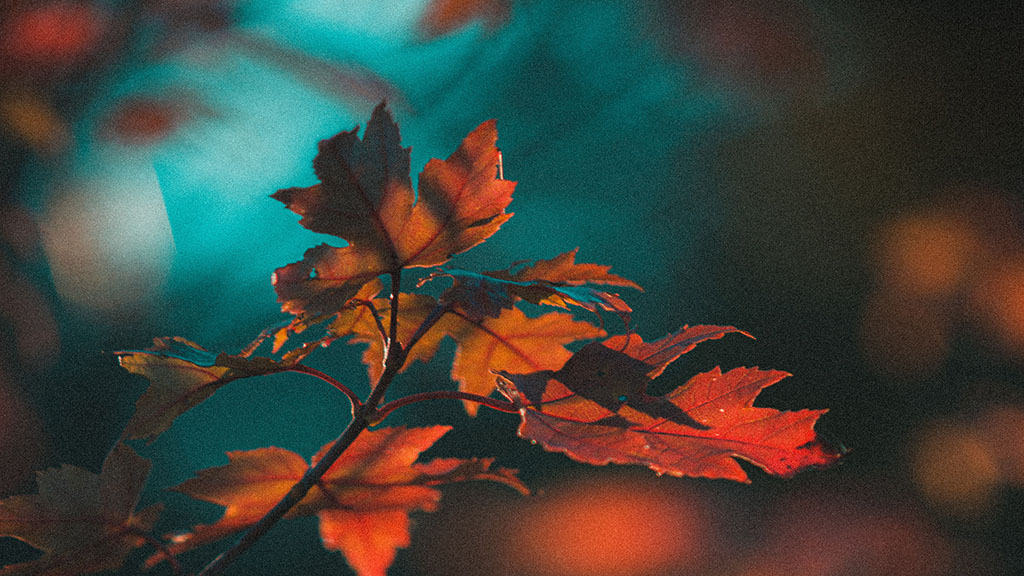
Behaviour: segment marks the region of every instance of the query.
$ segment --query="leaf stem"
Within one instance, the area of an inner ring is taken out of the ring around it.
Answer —
[[[401,275],[401,268],[390,274],[391,280],[390,311],[390,315],[389,334],[388,338],[390,345],[397,342],[398,321],[399,309],[399,299]]]
[[[331,385],[346,395],[352,403],[353,407],[353,411],[362,406],[362,401],[352,390],[342,383],[325,373],[314,368],[300,364],[298,364],[289,369],[289,371],[301,373],[313,376]]]
[[[389,335],[387,330],[384,325],[383,320],[379,312],[374,305],[372,301],[368,300],[362,303],[371,313],[371,314],[374,319],[381,337],[385,352],[387,350],[389,342]]]
[[[474,402],[502,412],[513,413],[518,412],[518,408],[513,403],[471,393],[449,390],[441,390],[412,394],[382,405],[376,411],[375,421],[381,420],[393,411],[407,405],[423,401],[438,399],[455,399]]]

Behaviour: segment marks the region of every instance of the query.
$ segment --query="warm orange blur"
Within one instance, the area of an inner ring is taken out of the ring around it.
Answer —
[[[882,234],[879,258],[881,280],[887,288],[916,296],[929,297],[946,297],[956,292],[973,262],[977,261],[981,247],[967,219],[953,211],[936,210],[909,214],[890,223]]]
[[[970,426],[953,422],[937,422],[926,429],[920,434],[912,461],[914,479],[922,493],[928,500],[961,516],[978,516],[989,508],[1000,480],[998,465],[985,440]]]
[[[613,479],[568,479],[549,493],[529,503],[514,525],[509,546],[511,573],[544,576],[631,576],[663,574],[691,567],[701,560],[713,531],[708,528],[708,515],[704,505],[695,497],[681,495],[653,478],[629,483]]]
[[[934,505],[953,515],[976,519],[997,505],[1000,491],[1005,487],[1024,487],[1024,406],[1009,404],[998,404],[987,408],[973,419],[934,422],[920,433],[915,444],[911,463],[914,480],[922,494]]]
[[[28,70],[33,68],[58,69],[80,63],[101,45],[100,41],[108,27],[108,18],[95,3],[86,2],[59,1],[47,3],[22,10],[15,10],[6,17],[0,36],[0,52],[9,65]]]
[[[1006,195],[977,190],[956,190],[949,197],[909,211],[885,224],[878,233],[874,257],[876,273],[875,291],[867,299],[862,318],[862,340],[867,358],[876,369],[895,375],[924,377],[938,370],[950,352],[950,344],[959,330],[976,331],[985,339],[1012,356],[1024,359],[1024,229],[1020,228],[1020,204]]]
[[[977,427],[980,435],[986,440],[998,465],[1001,478],[1005,484],[1019,488],[1024,488],[1024,406],[1005,404],[991,407],[978,418]]]
[[[1024,252],[1014,258],[1001,261],[986,272],[973,288],[972,299],[977,319],[996,341],[996,345],[1012,356],[1024,359]]]

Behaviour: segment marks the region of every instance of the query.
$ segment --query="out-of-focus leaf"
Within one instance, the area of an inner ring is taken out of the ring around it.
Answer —
[[[370,69],[351,63],[339,63],[324,59],[303,51],[287,47],[268,39],[233,28],[227,32],[231,45],[251,54],[263,61],[281,68],[309,86],[347,106],[355,104],[368,105],[385,100],[400,105],[404,99],[398,88]],[[360,105],[359,110],[366,111]]]
[[[32,2],[5,12],[3,20],[0,24],[0,72],[5,74],[15,72],[34,76],[50,74],[79,64],[104,46],[102,42],[104,35],[109,32],[110,18],[96,2],[62,0],[38,3]]]
[[[508,22],[511,10],[512,0],[431,0],[424,10],[417,25],[418,33],[425,41],[451,33],[476,20],[481,21],[487,30],[492,31],[501,27]]]
[[[719,369],[697,375],[665,396],[647,395],[647,384],[671,363],[697,343],[738,331],[733,327],[694,326],[648,344],[634,334],[584,346],[560,369],[518,374],[500,371],[499,390],[520,407],[522,421],[518,434],[579,461],[594,464],[618,463],[643,465],[659,473],[750,481],[736,458],[753,463],[770,474],[787,477],[809,467],[831,464],[840,454],[826,445],[816,434],[813,426],[824,410],[780,411],[752,406],[759,391],[789,375],[783,372],[739,367],[723,374]]]
[[[383,103],[376,108],[361,140],[354,129],[321,142],[313,164],[320,183],[311,187],[282,189],[272,195],[302,217],[300,224],[315,232],[331,234],[349,241],[349,246],[338,248],[323,244],[307,251],[302,261],[277,269],[273,279],[283,311],[305,318],[337,312],[364,284],[382,274],[395,272],[405,267],[435,266],[487,239],[512,215],[504,210],[511,201],[514,182],[495,179],[497,133],[493,120],[482,124],[469,134],[447,160],[432,159],[420,174],[418,195],[414,194],[409,175],[409,148],[401,148],[398,128]]]
[[[301,501],[288,513],[288,517],[318,516],[323,546],[342,552],[350,566],[361,576],[383,576],[393,560],[396,549],[409,545],[409,513],[416,511],[433,511],[442,496],[436,487],[445,484],[475,480],[489,480],[505,484],[523,493],[528,492],[513,470],[492,467],[492,459],[436,459],[425,463],[416,462],[420,454],[451,429],[447,425],[421,428],[385,428],[364,432],[342,455]],[[310,465],[299,455],[281,448],[271,447],[248,451],[228,452],[229,464],[201,471],[174,489],[198,499],[226,506],[224,516],[215,524],[198,526],[190,533],[177,536],[169,551],[177,554],[226,537],[255,523],[271,509],[306,472]],[[164,559],[161,553],[148,559],[151,565]],[[314,465],[327,449],[326,445],[313,459]]]
[[[175,418],[210,397],[217,389],[233,380],[285,371],[293,367],[297,359],[291,362],[278,361],[263,357],[248,357],[214,353],[183,338],[154,338],[154,346],[145,350],[116,352],[120,365],[130,372],[144,376],[150,380],[150,386],[137,401],[135,412],[124,431],[127,438],[145,438],[151,441],[170,427]]]
[[[477,273],[460,270],[444,270],[427,276],[420,284],[435,278],[447,276],[453,279],[453,285],[442,297],[442,301],[453,304],[471,318],[497,317],[503,309],[511,308],[518,298],[534,303],[567,308],[571,305],[579,306],[595,313],[599,310],[616,312],[628,326],[632,309],[616,294],[594,288],[588,284],[620,286],[643,290],[640,286],[627,279],[609,272],[610,267],[593,264],[575,264],[576,249],[548,260],[540,260],[523,267],[513,266],[506,270]]]
[[[99,129],[99,134],[101,138],[127,145],[143,146],[157,143],[169,137],[183,124],[192,119],[202,116],[209,117],[217,113],[196,95],[186,91],[156,96],[146,95],[136,95],[127,97],[117,102],[107,114]]]
[[[39,154],[46,156],[57,154],[67,149],[73,140],[70,128],[61,114],[38,94],[13,91],[0,95],[0,120],[9,131]]]
[[[155,504],[135,513],[151,464],[124,444],[117,444],[105,460],[99,475],[74,466],[65,465],[38,473],[38,494],[14,496],[0,501],[0,535],[17,538],[44,552],[41,558],[0,568],[0,575],[67,576],[118,569],[130,552],[144,543],[144,535],[150,531],[158,516],[162,506]]]

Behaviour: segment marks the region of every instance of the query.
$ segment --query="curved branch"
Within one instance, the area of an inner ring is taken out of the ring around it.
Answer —
[[[518,413],[518,408],[513,403],[471,393],[448,390],[411,394],[380,406],[375,413],[374,421],[379,422],[393,411],[407,405],[419,402],[438,399],[455,399],[474,402],[505,413]]]
[[[349,398],[353,405],[353,410],[361,407],[363,403],[359,397],[348,387],[332,377],[316,369],[303,365],[299,364],[289,368],[289,371],[310,375],[328,383],[343,393]]]

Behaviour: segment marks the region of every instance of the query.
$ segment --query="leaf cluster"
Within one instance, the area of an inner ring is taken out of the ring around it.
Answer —
[[[168,562],[178,574],[177,554],[242,533],[241,538],[199,574],[219,574],[281,518],[317,516],[323,546],[340,552],[360,576],[384,575],[400,547],[408,546],[411,512],[434,510],[441,496],[438,486],[462,481],[493,481],[527,494],[515,471],[495,466],[492,459],[419,459],[450,427],[438,425],[418,428],[380,426],[391,412],[411,403],[439,399],[461,399],[470,415],[482,406],[520,415],[519,436],[585,463],[639,464],[659,473],[750,481],[738,458],[780,477],[833,462],[840,455],[819,438],[813,428],[823,410],[784,412],[752,405],[761,390],[787,376],[784,372],[746,368],[698,374],[665,395],[648,394],[649,385],[671,363],[703,341],[741,331],[729,326],[690,326],[648,343],[630,329],[631,308],[612,288],[641,288],[602,265],[576,262],[576,249],[545,260],[515,263],[505,269],[479,273],[440,266],[490,237],[507,221],[515,183],[495,176],[500,161],[495,123],[489,120],[472,131],[449,158],[429,160],[414,192],[410,175],[410,149],[401,145],[398,127],[383,103],[375,109],[361,137],[357,128],[322,141],[313,163],[319,182],[313,186],[280,190],[271,196],[299,215],[301,226],[345,240],[343,248],[322,244],[307,251],[301,260],[276,270],[273,283],[288,323],[267,329],[238,354],[214,353],[184,338],[157,338],[149,349],[117,352],[121,366],[151,382],[98,476],[70,465],[40,473],[38,494],[0,501],[0,534],[16,537],[45,552],[39,560],[5,567],[0,574],[73,575],[118,568],[131,550],[148,543],[154,547],[146,566]],[[228,464],[202,471],[172,490],[225,507],[221,520],[160,538],[150,534],[160,505],[135,511],[150,466],[126,442],[156,439],[181,415],[232,381],[286,371],[307,374],[332,385],[352,401],[352,417],[344,431],[310,458],[276,447],[227,453]],[[458,389],[418,392],[385,402],[388,385],[414,361],[430,361],[445,338],[457,345],[450,375]],[[366,398],[305,362],[310,355],[339,341],[365,345],[362,359],[373,387]],[[415,268],[430,268],[410,292],[402,292],[402,272]],[[619,315],[626,333],[608,337],[600,313]],[[442,277],[452,282],[438,298],[417,290]],[[558,308],[526,315],[523,305]],[[584,319],[575,317],[572,307],[591,313]],[[269,341],[269,356],[256,354]]]

